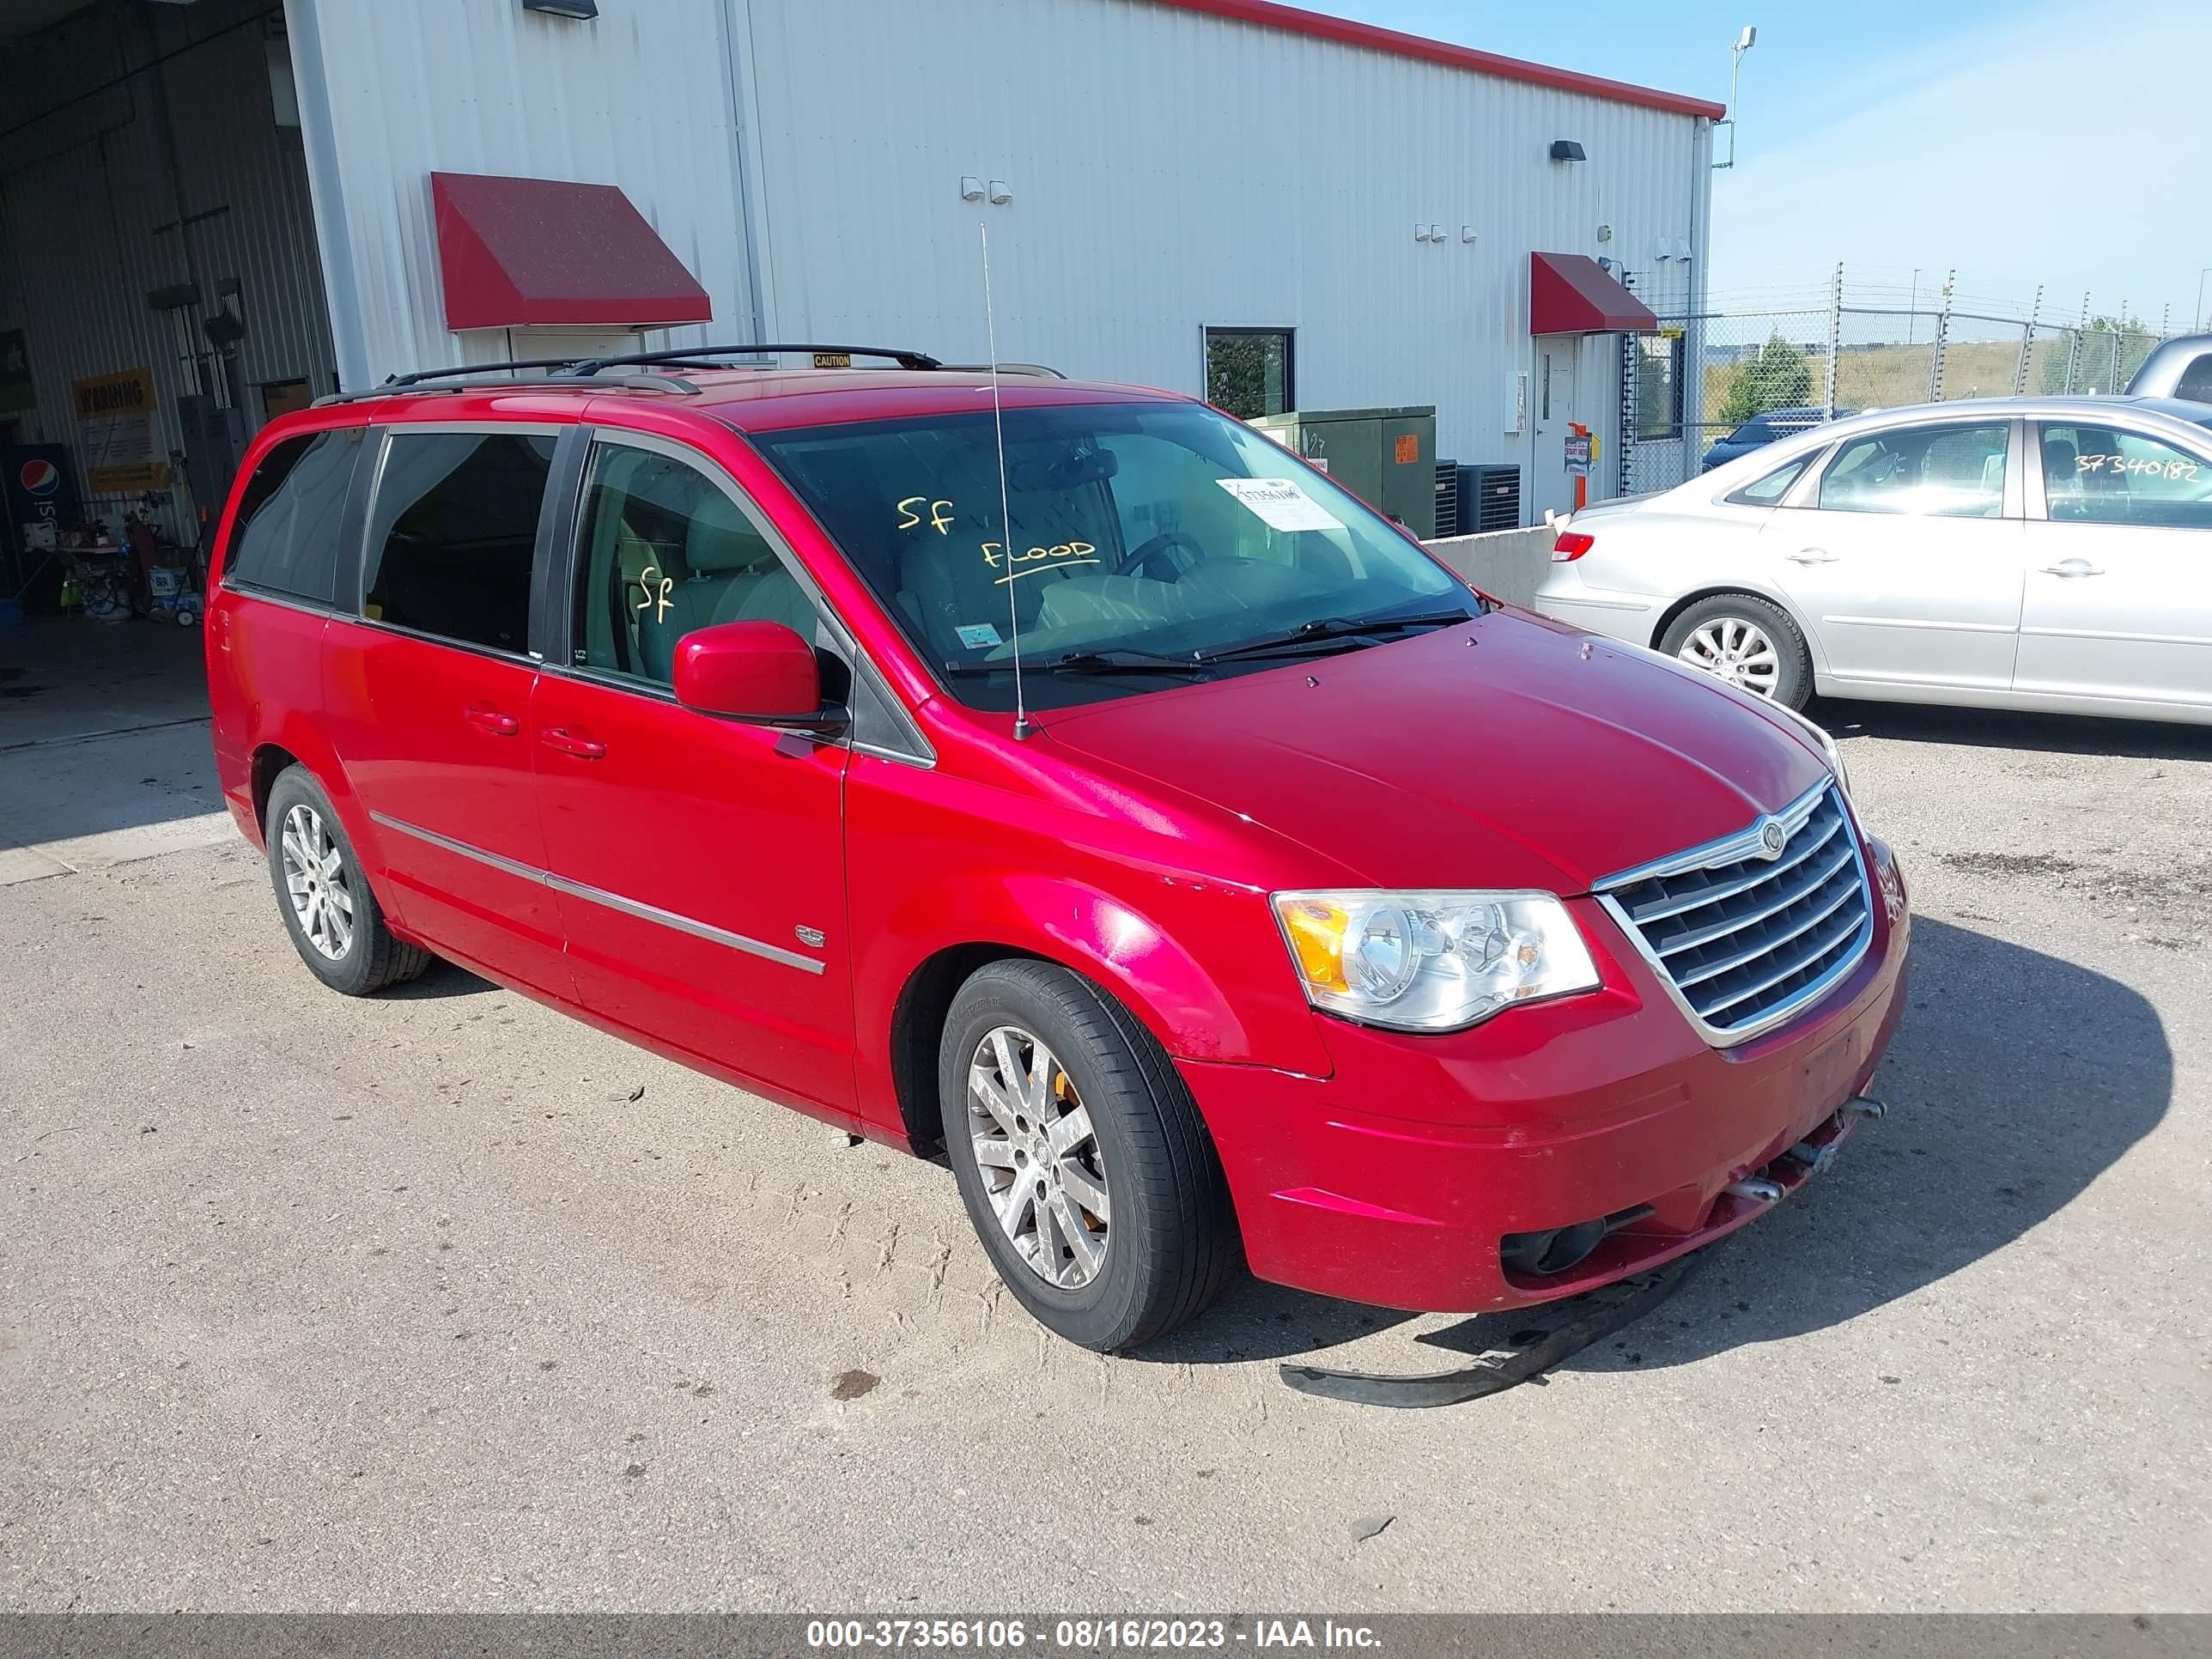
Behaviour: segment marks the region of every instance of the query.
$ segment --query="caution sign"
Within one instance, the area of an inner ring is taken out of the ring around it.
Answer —
[[[142,368],[72,381],[72,401],[80,434],[88,489],[93,493],[130,493],[165,487],[168,480],[168,462],[155,458],[154,426],[156,397],[151,369]]]

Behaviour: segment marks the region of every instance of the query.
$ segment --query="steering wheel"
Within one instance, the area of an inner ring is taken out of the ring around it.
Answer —
[[[1194,538],[1179,530],[1169,530],[1154,536],[1126,554],[1115,568],[1115,574],[1132,575],[1153,562],[1164,560],[1166,574],[1155,579],[1165,581],[1177,580],[1182,573],[1206,559],[1206,550]],[[1190,557],[1180,562],[1164,557],[1176,546],[1186,550]]]

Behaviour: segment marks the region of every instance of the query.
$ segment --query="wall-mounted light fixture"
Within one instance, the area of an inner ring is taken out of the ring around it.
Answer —
[[[1460,228],[1460,240],[1464,244],[1472,244],[1477,241],[1478,234],[1474,227],[1469,224],[1462,224]]]
[[[1601,244],[1610,242],[1613,239],[1613,228],[1608,224],[1600,224],[1596,230],[1596,240]]]
[[[1582,144],[1575,141],[1559,139],[1551,143],[1548,154],[1552,161],[1565,162],[1578,162],[1586,160],[1585,149]]]
[[[993,204],[1004,205],[1011,203],[1014,196],[1009,185],[1005,180],[994,179],[988,182],[988,199]]]
[[[980,201],[984,198],[983,185],[978,177],[971,175],[963,175],[960,180],[960,191],[961,199],[970,202]]]
[[[521,0],[522,9],[574,21],[593,21],[599,15],[597,0]]]

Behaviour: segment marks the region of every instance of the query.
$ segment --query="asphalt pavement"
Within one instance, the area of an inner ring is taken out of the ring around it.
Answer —
[[[1800,1195],[1724,1244],[1673,1302],[1530,1386],[1440,1412],[1392,1413],[1301,1396],[1278,1380],[1279,1360],[1436,1370],[1500,1339],[1499,1322],[1400,1316],[1243,1282],[1202,1323],[1141,1356],[1103,1359],[1048,1338],[996,1288],[947,1174],[732,1091],[450,968],[366,1002],[323,992],[290,951],[262,865],[218,811],[202,726],[177,714],[96,737],[0,710],[0,1604],[12,1609],[730,1609],[1079,1613],[1146,1609],[2212,1610],[2212,731],[1830,705],[1863,817],[1901,851],[1917,908],[1911,1011],[1875,1085],[1893,1108]]]

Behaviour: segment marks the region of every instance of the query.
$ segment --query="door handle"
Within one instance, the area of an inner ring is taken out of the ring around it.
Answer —
[[[2092,576],[2104,574],[2102,568],[2092,564],[2084,558],[2070,557],[2060,561],[2057,563],[2039,568],[2041,572],[2068,579]]]
[[[583,759],[599,759],[605,755],[606,748],[604,743],[573,732],[565,728],[556,726],[544,729],[540,738],[545,745],[560,752]]]
[[[1806,566],[1837,562],[1840,556],[1821,549],[1808,547],[1785,556],[1789,561]]]
[[[520,732],[520,723],[516,718],[484,705],[476,705],[465,710],[465,719],[472,725],[491,734],[504,737],[513,737]]]

